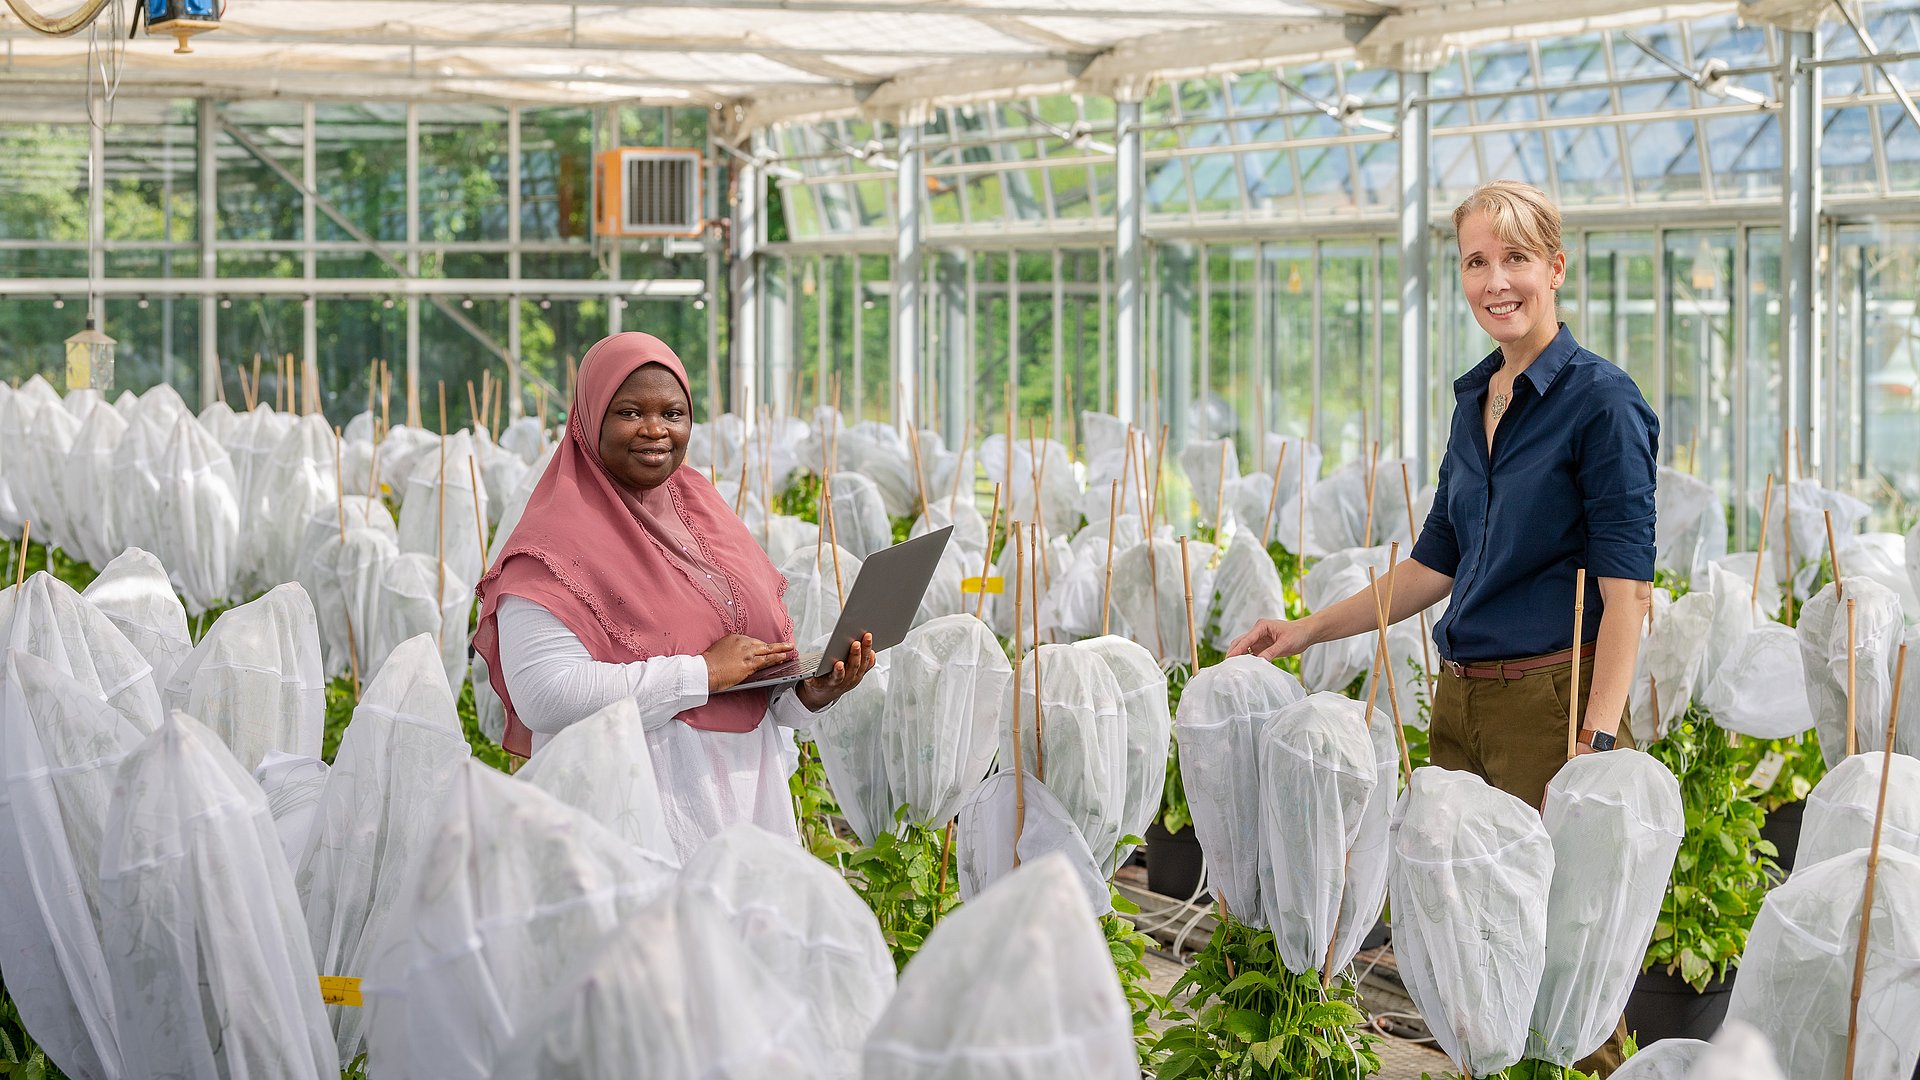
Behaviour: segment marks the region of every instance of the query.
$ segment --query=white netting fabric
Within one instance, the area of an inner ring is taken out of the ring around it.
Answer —
[[[897,979],[891,955],[873,913],[836,870],[793,843],[750,824],[738,824],[718,833],[685,865],[677,889],[686,904],[719,914],[776,984],[797,994],[830,1059],[829,1076],[851,1079],[859,1075],[861,1047],[894,991]]]
[[[888,518],[910,516],[919,504],[922,481],[927,477],[916,478],[914,471],[915,458],[913,449],[892,425],[866,420],[843,432],[838,441],[836,468],[860,473],[876,485]],[[841,493],[836,489],[835,498],[837,502]]]
[[[241,538],[241,580],[249,587],[265,588],[296,578],[306,523],[316,512],[336,510],[335,436],[323,415],[313,414],[299,418],[260,467],[251,493],[259,500],[243,506],[244,533]]]
[[[1196,612],[1197,618],[1212,620],[1202,628],[1203,641],[1224,652],[1230,643],[1250,630],[1261,618],[1285,618],[1285,594],[1277,569],[1266,551],[1260,547],[1256,533],[1251,529],[1239,534],[1234,542],[1225,549],[1212,581],[1211,597],[1203,610]]]
[[[25,441],[7,444],[12,452],[19,454],[22,466],[15,474],[31,492],[36,516],[36,531],[43,528],[46,541],[57,547],[75,547],[72,524],[72,490],[68,484],[68,458],[82,422],[63,405],[39,408],[34,414]]]
[[[543,790],[561,802],[584,811],[629,842],[670,862],[677,861],[676,849],[666,821],[660,790],[637,703],[631,698],[623,698],[554,734],[516,774],[517,778]]]
[[[1187,606],[1180,545],[1172,540],[1158,538],[1119,551],[1114,557],[1112,602],[1115,614],[1123,617],[1134,639],[1166,664],[1189,662]],[[1207,568],[1215,551],[1211,544],[1189,543],[1188,559],[1196,623],[1205,616],[1201,606],[1211,594],[1213,573]]]
[[[1547,786],[1543,823],[1553,845],[1553,876],[1547,903],[1546,964],[1533,1012],[1528,1056],[1568,1067],[1598,1049],[1612,1032],[1632,990],[1665,895],[1668,877],[1682,839],[1684,818],[1678,781],[1665,766],[1642,752],[1625,750],[1577,757],[1563,766]]]
[[[273,750],[266,755],[253,776],[268,799],[268,805],[290,867],[298,867],[306,858],[330,766],[320,758],[285,754]]]
[[[1547,903],[1554,872],[1553,846],[1536,810],[1471,774],[1428,766],[1415,770],[1409,791],[1394,813],[1390,891],[1395,951],[1408,992],[1444,1052],[1472,1076],[1486,1076],[1518,1061],[1526,1049],[1530,1019],[1545,965]]]
[[[950,526],[954,527],[949,544],[964,553],[970,574],[977,574],[987,547],[986,519],[974,504],[973,494],[970,490],[963,495],[933,498],[922,515],[914,521],[909,536],[913,538]]]
[[[859,473],[835,472],[829,479],[827,487],[832,499],[831,521],[823,519],[822,527],[830,526],[827,539],[862,559],[891,545],[891,526],[880,490],[873,480]],[[848,577],[847,582],[850,588],[852,579]]]
[[[1237,457],[1231,438],[1189,443],[1180,453],[1179,461],[1203,520],[1218,523],[1222,488],[1230,486],[1241,477]]]
[[[155,468],[158,488],[154,501],[150,532],[153,550],[169,570],[190,612],[200,613],[229,601],[239,568],[239,506],[236,481],[228,453],[188,414],[182,413]],[[130,539],[138,534],[129,522]]]
[[[44,572],[35,572],[22,585],[0,590],[0,640],[8,650],[27,653],[47,661],[116,711],[144,735],[158,726],[162,717],[161,695],[153,683],[151,666],[105,614],[64,583]]]
[[[778,566],[788,583],[784,602],[793,621],[794,640],[802,649],[822,640],[832,632],[841,614],[844,594],[850,592],[863,562],[846,549],[821,545],[792,551]]]
[[[1706,592],[1690,592],[1676,601],[1666,589],[1653,589],[1651,630],[1641,632],[1631,703],[1632,731],[1637,741],[1650,741],[1664,736],[1686,711],[1699,683],[1714,613],[1713,594]],[[1651,702],[1658,696],[1659,714],[1656,719]]]
[[[885,755],[892,659],[899,650],[899,646],[877,654],[875,666],[854,689],[843,695],[831,708],[814,715],[808,734],[814,741],[842,816],[864,844],[871,845],[880,835],[892,832],[896,803],[891,792]]]
[[[1724,663],[1716,667],[1701,697],[1701,704],[1713,715],[1716,723],[1725,730],[1762,739],[1794,738],[1805,732],[1814,719],[1809,712],[1798,637],[1793,628],[1769,620],[1747,633]]]
[[[306,857],[296,868],[295,885],[307,918],[314,959],[322,975],[361,978],[367,974],[368,960],[400,901],[404,887],[422,859],[435,814],[470,754],[432,639],[422,634],[398,648],[359,700],[329,772]],[[359,1053],[365,1032],[363,1008],[333,1006],[329,1009],[341,1059],[350,1061]]]
[[[1697,1064],[1703,1059],[1711,1045],[1701,1040],[1678,1038],[1667,1038],[1655,1042],[1638,1052],[1613,1074],[1613,1080],[1689,1080]]]
[[[1207,859],[1209,878],[1238,921],[1256,927],[1264,925],[1263,880],[1270,871],[1263,853],[1260,773],[1257,752],[1258,733],[1270,717],[1308,696],[1295,678],[1269,662],[1242,655],[1201,671],[1185,687],[1175,720],[1182,783],[1190,806],[1193,828]]]
[[[1655,565],[1696,581],[1712,558],[1726,553],[1727,533],[1723,506],[1712,486],[1688,474],[1663,466],[1658,469],[1656,500]]]
[[[0,876],[0,949],[4,949],[7,986],[21,1017],[52,1061],[70,1076],[90,1078],[120,1075],[122,1062],[99,919],[101,838],[107,821],[114,777],[121,761],[148,734],[54,665],[26,652],[9,652],[0,686],[0,860],[9,870]]]
[[[173,590],[164,568],[156,557],[140,548],[128,548],[106,564],[81,595],[110,620],[151,667],[155,687],[165,686],[192,648],[185,611]]]
[[[1018,701],[1010,703],[1001,729],[999,759],[1009,769],[1014,761],[1012,719],[1020,715],[1021,766],[1043,779],[1077,825],[1099,864],[1110,862],[1121,836],[1127,777],[1127,733],[1119,686],[1104,660],[1070,645],[1044,644],[1024,657],[1017,687]]]
[[[1868,503],[1845,493],[1821,487],[1809,479],[1795,478],[1791,484],[1775,484],[1767,526],[1768,541],[1765,556],[1768,578],[1776,583],[1784,580],[1786,521],[1790,509],[1792,529],[1791,546],[1794,569],[1794,591],[1805,596],[1820,571],[1826,547],[1825,511],[1831,511],[1835,537],[1851,535],[1872,510]],[[1762,489],[1748,492],[1749,505],[1757,514],[1763,506],[1765,493]]]
[[[1294,974],[1322,968],[1327,962],[1347,885],[1348,856],[1359,839],[1363,820],[1378,781],[1373,744],[1365,718],[1365,705],[1339,695],[1324,693],[1310,696],[1269,716],[1256,731],[1256,756],[1260,772],[1262,854],[1271,871],[1261,877],[1261,904],[1283,965]]]
[[[1767,1036],[1746,1023],[1730,1018],[1724,1022],[1686,1080],[1786,1080],[1778,1065]]]
[[[1079,827],[1048,787],[1024,769],[1017,779],[1010,767],[995,772],[972,790],[961,805],[955,828],[956,882],[962,901],[969,901],[1015,870],[1015,831],[1018,824],[1018,854],[1020,865],[1037,861],[1056,852],[1067,860],[1096,914],[1112,909],[1106,874],[1097,863]]]
[[[82,559],[96,567],[103,566],[126,546],[127,525],[132,523],[118,511],[120,482],[120,448],[129,425],[117,411],[109,407],[92,409],[75,437],[69,453],[66,483],[71,494],[70,515],[72,542]]]
[[[1920,620],[1920,583],[1916,583],[1908,573],[1909,559],[1907,539],[1898,533],[1870,532],[1838,538],[1840,562],[1846,574],[1867,577],[1886,587],[1898,597],[1908,620]]]
[[[1845,1080],[1849,1008],[1869,851],[1858,849],[1797,870],[1768,894],[1749,934],[1727,1015],[1771,1034],[1785,1075],[1800,1080]],[[1883,845],[1879,853],[1862,989],[1859,998],[1855,1077],[1895,1078],[1911,1076],[1920,1055],[1920,953],[1920,857]]]
[[[254,601],[221,614],[200,644],[183,660],[164,690],[168,706],[198,717],[224,740],[249,775],[269,750],[319,757],[325,717],[325,680],[321,668],[317,621],[307,594],[298,584],[287,582]]]
[[[1807,797],[1795,865],[1797,871],[1870,844],[1886,754],[1872,751],[1845,758],[1822,778]],[[1881,842],[1883,849],[1897,848],[1920,857],[1920,760],[1898,752],[1892,756]]]
[[[1367,569],[1372,568],[1377,579],[1386,573],[1391,550],[1383,548],[1348,548],[1322,558],[1305,574],[1300,584],[1302,600],[1309,612],[1317,612],[1369,588]],[[1313,691],[1342,691],[1357,678],[1367,674],[1378,651],[1378,630],[1310,646],[1301,656],[1303,685]],[[1386,604],[1385,586],[1380,587],[1380,604]]]
[[[670,892],[674,873],[672,865],[632,845],[585,814],[524,783],[470,760],[460,772],[433,825],[416,875],[410,878],[387,931],[376,944],[364,987],[370,1072],[386,1077],[474,1080],[488,1076],[502,1053],[523,1031],[552,1031],[534,1024],[534,1007],[581,962],[603,954],[606,935]]]
[[[893,1000],[876,1025],[864,1052],[864,1080],[1134,1080],[1139,1076],[1130,1015],[1103,937],[1072,870],[1063,858],[1046,857],[1023,866],[939,923],[903,974]]]
[[[1144,647],[1123,637],[1111,635],[1075,642],[1074,647],[1092,654],[1105,663],[1118,686],[1126,731],[1125,789],[1120,818],[1122,834],[1142,837],[1161,808],[1172,725],[1167,677]],[[1122,845],[1102,866],[1109,874],[1131,855],[1132,845]]]
[[[485,567],[476,522],[476,502],[484,515],[488,497],[483,483],[477,492],[468,462],[476,457],[471,433],[463,431],[446,436],[443,462],[440,447],[431,444],[414,459],[398,522],[399,548],[404,552],[421,554],[430,558],[445,557],[447,575],[471,586],[478,581]]]
[[[277,831],[261,790],[211,730],[176,711],[122,762],[115,783],[101,854],[101,921],[122,1054],[145,1075],[269,1079],[336,1076],[340,1067],[320,997],[305,925]]]
[[[893,805],[906,804],[908,820],[925,825],[941,825],[958,810],[961,800],[989,769],[1010,706],[1011,665],[989,629],[979,619],[965,614],[941,617],[914,629],[890,653],[882,750]],[[891,828],[891,814],[885,822],[869,822],[870,828]]]
[[[1893,660],[1905,630],[1898,599],[1890,590],[1867,578],[1848,575],[1844,580],[1846,601],[1851,601],[1854,609],[1854,687],[1857,751],[1883,749],[1885,722],[1891,706]],[[1823,754],[1830,768],[1847,755],[1847,693],[1849,636],[1846,603],[1839,599],[1831,582],[1805,603],[1796,626],[1803,663],[1807,695]],[[1920,749],[1920,732],[1901,732],[1895,749],[1910,753]]]

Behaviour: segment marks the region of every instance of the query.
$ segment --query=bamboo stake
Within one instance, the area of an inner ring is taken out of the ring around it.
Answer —
[[[341,443],[343,438],[341,430],[337,426],[334,430],[336,436],[335,453],[336,477],[336,509],[340,539],[344,548],[346,541],[346,529],[344,513],[343,480],[343,469]],[[349,648],[350,672],[355,698],[360,696],[360,680],[357,655],[357,644],[350,603],[344,609]]]
[[[1769,521],[1771,500],[1774,480],[1774,473],[1768,472],[1763,497],[1762,517],[1755,556],[1755,565],[1750,595],[1750,615],[1757,606],[1757,597],[1764,566],[1764,553]]]
[[[1012,721],[1013,768],[1015,775],[1015,815],[1013,841],[1013,866],[1016,870],[1020,866],[1019,845],[1024,828],[1025,806],[1020,681],[1024,657],[1021,642],[1021,624],[1025,559],[1024,537],[1017,521],[1010,521],[1010,535],[1016,547],[1016,568],[1014,594],[1014,642],[1013,657],[1014,671]]]
[[[1287,444],[1283,443],[1272,473],[1272,485],[1265,518],[1261,534],[1261,546],[1264,552],[1270,541],[1272,523],[1277,505],[1280,481],[1284,468],[1287,449]]]
[[[1215,520],[1216,544],[1219,540],[1218,534],[1225,520],[1224,489],[1226,481],[1225,472],[1231,440],[1223,439],[1220,446],[1219,465],[1216,489]]]
[[[1427,613],[1424,609],[1420,614],[1423,669],[1423,679],[1429,702],[1434,696],[1437,679],[1432,654],[1432,640],[1427,621]],[[1418,543],[1418,530],[1410,483],[1410,472],[1407,463],[1403,461],[1400,465],[1403,493],[1407,508],[1410,543]]]
[[[1857,753],[1856,710],[1856,623],[1855,600],[1849,597],[1846,601],[1847,640],[1847,680],[1846,693],[1847,715],[1846,750],[1848,757]]]
[[[1379,448],[1377,442],[1372,446],[1365,486],[1366,503],[1361,547],[1372,547],[1372,535],[1371,528],[1374,506],[1374,495],[1376,490],[1377,470]]]
[[[474,494],[473,503],[478,549],[482,565],[481,571],[483,578],[488,568],[487,552],[488,548],[485,526],[478,500],[480,486],[475,455],[470,454],[468,460],[470,479]]]
[[[256,407],[260,398],[262,387],[262,356],[257,351],[253,357],[252,378],[253,400],[250,404],[250,409]]]
[[[380,429],[383,433],[391,430],[390,413],[392,394],[392,374],[391,367],[382,361],[382,394],[380,408]]]
[[[1393,579],[1392,570],[1397,564],[1397,543],[1390,551],[1390,566],[1387,592],[1383,601],[1372,567],[1368,568],[1370,587],[1374,599],[1379,638],[1375,662],[1390,669],[1390,655],[1386,648],[1386,639],[1390,616],[1393,592],[1396,583]],[[1390,705],[1394,711],[1395,733],[1402,760],[1403,776],[1410,782],[1412,771],[1410,753],[1403,727],[1399,722],[1396,692],[1389,669],[1387,677]],[[1367,716],[1371,722],[1373,696],[1370,691]]]
[[[1040,493],[1044,490],[1046,467],[1046,457],[1041,456],[1035,486],[1035,520],[1039,529],[1041,542],[1036,548],[1042,583],[1046,589],[1051,590],[1051,565],[1049,535]],[[1043,448],[1052,446],[1052,419],[1049,414],[1043,428]],[[1036,592],[1036,611],[1041,593]]]
[[[1569,721],[1567,747],[1567,759],[1571,760],[1577,755],[1580,695],[1580,667],[1582,642],[1584,626],[1584,599],[1586,580],[1586,568],[1579,568],[1576,573],[1576,589],[1571,667],[1572,687],[1569,697]]]
[[[737,482],[736,496],[734,510],[737,516],[743,516],[744,499],[747,493],[748,475],[748,463],[747,456],[743,454],[739,478]]]
[[[1898,651],[1892,703],[1889,714],[1875,817],[1868,853],[1868,859],[1861,906],[1860,925],[1852,974],[1849,1006],[1847,1050],[1843,1078],[1853,1080],[1858,1040],[1858,1012],[1863,986],[1875,887],[1898,716],[1900,693],[1907,647],[1903,642]]]
[[[987,539],[980,582],[981,586],[976,604],[976,618],[983,618],[987,592],[987,584],[993,568],[993,542],[997,528],[1001,494],[1001,484],[995,482],[992,509],[988,524]]]
[[[1295,593],[1299,596],[1301,589],[1301,581],[1304,570],[1304,537],[1306,529],[1307,509],[1307,466],[1306,441],[1302,439],[1302,453],[1299,465],[1300,475],[1298,497],[1297,545],[1295,551]]]
[[[837,520],[829,487],[823,483],[824,503],[829,532],[829,542],[836,586],[836,593],[840,606],[844,609],[845,597],[837,538]]]
[[[1823,513],[1829,552],[1829,557],[1837,599],[1844,599],[1844,587],[1842,581],[1842,574],[1837,552],[1834,536],[1831,511],[1826,509]]]
[[[440,435],[438,449],[437,500],[436,513],[437,573],[436,606],[444,605],[445,581],[445,492],[446,420],[444,381],[439,381]],[[441,644],[444,627],[435,636],[436,643]]]
[[[1040,594],[1039,589],[1039,558],[1030,559],[1027,569],[1030,576],[1028,593],[1031,598],[1030,612],[1033,647],[1034,693],[1035,768],[1036,778],[1044,784],[1046,748],[1044,742],[1044,720],[1042,686],[1041,642],[1039,631]],[[1038,524],[1029,523],[1030,543],[1034,552],[1041,550]]]
[[[923,516],[928,512],[929,508],[925,475],[922,462],[922,455],[918,428],[909,426],[909,440],[914,466],[915,479],[920,501],[920,511]]]
[[[478,426],[487,414],[481,407],[480,399],[476,397],[474,382],[470,379],[466,381],[466,389],[469,400],[470,420],[470,426]],[[483,371],[483,382],[486,375]]]
[[[30,544],[30,538],[31,520],[23,521],[23,530],[19,550],[19,559],[15,583],[16,587],[23,584],[26,574],[26,567]]]
[[[1783,429],[1782,437],[1784,468],[1782,483],[1783,516],[1782,547],[1784,574],[1784,589],[1786,597],[1785,612],[1787,625],[1794,626],[1794,570],[1792,554],[1791,507],[1791,483],[1793,471],[1793,461],[1791,449],[1791,429]]]
[[[1120,481],[1124,485],[1121,503],[1122,514],[1125,512],[1126,500],[1125,493],[1130,493],[1133,485],[1133,432],[1131,426],[1129,426],[1124,447]]]
[[[1189,643],[1190,674],[1196,674],[1200,666],[1199,662],[1196,627],[1194,615],[1191,572],[1187,536],[1181,536],[1179,540],[1183,573],[1183,586],[1187,631]]]
[[[1159,442],[1156,448],[1152,494],[1152,509],[1161,515],[1163,522],[1167,521],[1166,512],[1161,497],[1164,472],[1164,456],[1168,434],[1168,425],[1163,423],[1160,429]]]
[[[1110,508],[1107,533],[1106,564],[1104,570],[1103,603],[1101,631],[1102,637],[1110,633],[1111,591],[1113,570],[1115,535],[1115,519],[1120,485],[1118,481],[1112,481],[1110,487]]]
[[[933,899],[933,906],[931,920],[937,922],[940,914],[939,908],[944,892],[949,863],[952,854],[955,819],[949,819],[944,829],[944,836],[936,890]]]
[[[224,404],[228,401],[224,383],[224,360],[216,354],[216,365],[217,375],[215,387],[218,401]]]

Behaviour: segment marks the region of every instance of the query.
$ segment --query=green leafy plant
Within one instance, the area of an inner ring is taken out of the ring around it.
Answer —
[[[1673,771],[1681,786],[1685,833],[1646,956],[1647,969],[1659,965],[1700,991],[1711,981],[1724,978],[1728,967],[1737,963],[1776,867],[1774,846],[1759,835],[1765,812],[1747,794],[1746,782],[1752,766],[1705,711],[1690,703],[1679,725],[1647,751]]]
[[[774,495],[774,508],[777,513],[798,518],[815,524],[819,523],[818,511],[822,482],[818,474],[809,471],[795,472],[788,480],[787,485]]]
[[[1170,1002],[1187,995],[1183,1005],[1167,1012],[1176,1022],[1159,1037],[1153,1050],[1162,1057],[1155,1074],[1158,1080],[1356,1080],[1380,1071],[1381,1065],[1353,984],[1342,978],[1323,988],[1317,971],[1293,975],[1280,963],[1272,934],[1228,921],[1219,923],[1211,939],[1170,991]]]
[[[839,835],[833,823],[841,811],[828,783],[825,768],[816,745],[810,738],[799,742],[799,765],[789,779],[789,789],[794,800],[796,818],[803,844],[815,857],[837,865],[840,856],[856,850],[857,845]]]
[[[1736,750],[1737,755],[1750,770],[1747,774],[1752,797],[1767,814],[1787,804],[1805,799],[1827,770],[1816,734],[1809,732],[1797,738],[1776,740],[1741,739]],[[1760,786],[1770,777],[1771,783]],[[1776,754],[1779,762],[1771,760]]]
[[[66,1080],[64,1073],[48,1059],[32,1037],[27,1033],[14,1001],[5,989],[4,983],[0,983],[0,1076],[12,1080]]]
[[[847,857],[845,867],[851,885],[874,912],[897,966],[903,968],[917,952],[939,916],[959,906],[956,875],[940,873],[944,836],[943,829],[906,823],[904,805],[896,814],[896,831],[881,835],[873,845],[852,851]]]
[[[1145,962],[1146,951],[1152,943],[1127,916],[1139,914],[1140,908],[1108,884],[1113,911],[1101,917],[1101,928],[1132,1014],[1136,1044],[1142,1067],[1152,1069],[1156,1056],[1153,1047],[1158,1037],[1151,1027],[1152,1020],[1164,1012],[1167,1002],[1147,988],[1152,976]]]

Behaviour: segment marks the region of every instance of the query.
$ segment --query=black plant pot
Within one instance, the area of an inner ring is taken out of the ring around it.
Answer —
[[[1641,1049],[1658,1040],[1673,1038],[1710,1039],[1720,1028],[1728,1010],[1736,972],[1730,968],[1724,979],[1708,983],[1704,991],[1697,991],[1677,975],[1669,975],[1662,966],[1639,974],[1625,1009],[1625,1019],[1628,1030],[1634,1033]]]
[[[1761,838],[1772,842],[1778,851],[1777,860],[1783,876],[1793,870],[1801,831],[1805,806],[1804,800],[1799,800],[1779,806],[1767,814],[1760,832]]]
[[[1149,826],[1145,834],[1148,887],[1151,891],[1170,898],[1183,900],[1194,895],[1199,885],[1203,866],[1202,849],[1191,827],[1185,827],[1176,833],[1168,832],[1157,818]],[[1210,897],[1204,894],[1195,898],[1195,902],[1207,903]]]

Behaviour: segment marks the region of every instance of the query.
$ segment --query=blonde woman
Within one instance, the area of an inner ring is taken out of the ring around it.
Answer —
[[[1472,772],[1535,807],[1542,804],[1547,783],[1566,759],[1566,722],[1576,657],[1584,696],[1577,750],[1584,754],[1634,744],[1622,721],[1636,657],[1638,625],[1649,603],[1654,562],[1657,419],[1627,372],[1581,346],[1556,316],[1556,294],[1566,278],[1559,212],[1541,191],[1519,181],[1497,180],[1479,187],[1453,213],[1464,299],[1497,348],[1453,384],[1456,407],[1432,509],[1412,553],[1380,586],[1392,594],[1394,622],[1451,598],[1432,635],[1443,662],[1431,717],[1430,746],[1434,765]],[[1297,621],[1261,620],[1229,652],[1271,658],[1374,629],[1378,620],[1369,590]],[[1587,570],[1584,623],[1575,642],[1571,622],[1577,569]],[[1611,1043],[1590,1061],[1609,1073],[1619,1059]]]

